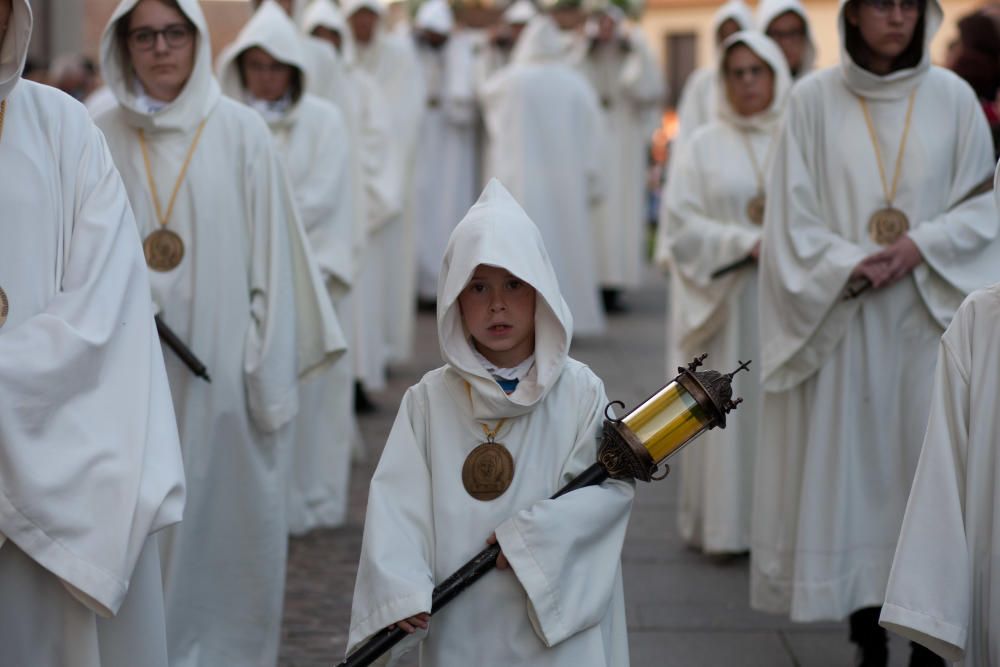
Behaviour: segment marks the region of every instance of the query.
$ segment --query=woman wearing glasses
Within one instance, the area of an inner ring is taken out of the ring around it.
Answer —
[[[791,95],[769,182],[760,275],[763,411],[756,470],[751,580],[752,606],[804,621],[850,617],[851,633],[864,665],[886,665],[886,635],[877,625],[898,533],[924,433],[938,340],[962,299],[972,290],[1000,279],[999,221],[992,199],[976,188],[991,181],[993,165],[989,132],[972,89],[952,73],[930,65],[929,43],[943,19],[938,0],[851,0],[841,4],[842,64],[799,81]],[[941,664],[935,656],[915,647],[913,664]]]
[[[791,83],[784,57],[776,44],[759,33],[748,31],[731,35],[720,48],[720,63],[716,77],[719,103],[717,120],[698,129],[678,153],[665,198],[664,223],[670,256],[667,266],[672,268],[669,335],[675,350],[670,359],[683,359],[706,352],[719,364],[757,356],[757,267],[764,210],[763,195],[776,132]],[[753,466],[757,435],[759,401],[752,387],[743,395],[750,410],[725,430],[705,435],[712,441],[682,454],[679,524],[682,537],[691,545],[713,554],[739,553],[749,551]],[[745,268],[715,278],[712,272],[745,258],[753,258]]]
[[[306,247],[289,188],[264,121],[253,110],[222,96],[211,71],[211,53],[205,20],[196,0],[122,0],[105,31],[102,44],[104,76],[120,105],[97,118],[128,191],[146,256],[154,300],[161,317],[207,366],[212,383],[199,379],[168,350],[164,353],[180,434],[189,494],[183,522],[160,541],[171,666],[274,665],[278,649],[287,539],[284,468],[279,463],[298,404],[298,375],[325,363],[337,347],[333,312]]]
[[[813,70],[816,57],[816,49],[805,8],[799,0],[762,0],[755,13],[756,27],[777,43],[785,56],[792,78],[798,80]]]

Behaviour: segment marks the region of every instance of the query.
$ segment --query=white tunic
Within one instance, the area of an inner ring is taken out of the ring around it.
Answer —
[[[668,372],[705,352],[715,365],[734,368],[738,362],[758,358],[757,269],[754,265],[715,279],[710,276],[716,270],[747,257],[761,237],[761,229],[747,217],[747,202],[762,192],[756,169],[764,172],[791,83],[783,55],[777,45],[757,32],[740,32],[725,44],[745,44],[776,72],[772,106],[755,116],[738,116],[725,98],[722,68],[715,70],[720,102],[718,119],[698,129],[674,159],[673,177],[667,186],[662,221],[668,238],[672,273],[668,340],[673,350],[669,356]],[[749,550],[754,461],[760,406],[756,364],[749,369],[755,381],[740,384],[744,404],[738,420],[725,429],[707,432],[697,448],[687,448],[681,453],[679,523],[682,538],[709,553],[735,553]],[[756,168],[747,146],[756,158]]]
[[[610,288],[631,288],[640,285],[644,254],[646,221],[645,193],[648,148],[654,130],[659,126],[664,94],[663,78],[657,61],[638,26],[623,26],[621,40],[582,50],[580,65],[601,102],[607,133],[607,161],[602,170],[604,197],[595,212],[595,245],[600,286]]]
[[[841,66],[817,73],[795,84],[771,175],[761,268],[760,310],[764,404],[756,473],[751,572],[751,603],[758,609],[787,613],[799,621],[841,618],[860,608],[881,604],[930,401],[929,382],[938,338],[966,294],[982,284],[999,280],[998,216],[991,198],[982,196],[958,203],[993,170],[988,130],[971,88],[949,72],[930,66],[926,47],[921,65],[881,78],[861,69],[844,53]],[[871,214],[886,205],[873,148],[857,95],[867,98],[890,179],[911,90],[917,94],[896,203],[913,224],[909,234],[926,261],[898,283],[851,300],[841,299],[851,269],[878,248],[866,229]],[[927,8],[927,40],[940,24],[941,10],[933,1]]]
[[[1000,651],[1000,535],[997,531],[1000,466],[997,438],[1000,428],[995,369],[1000,368],[1000,346],[996,333],[1000,324],[1000,285],[970,294],[941,340],[927,431],[905,515],[883,607],[881,623],[888,628],[922,644],[948,659],[970,667],[996,664]]]
[[[174,415],[153,319],[146,272],[125,191],[103,138],[81,105],[54,89],[20,79],[33,23],[27,0],[16,0],[0,59],[0,100],[7,102],[0,149],[0,286],[6,296],[5,323],[0,326],[0,662],[6,665],[70,667],[126,667],[137,664],[166,667],[167,655],[155,532],[180,520],[184,503],[184,479]]]
[[[180,6],[199,31],[195,69],[180,96],[160,112],[148,115],[138,108],[115,36],[117,21],[137,3],[126,0],[118,6],[104,34],[102,56],[105,78],[122,105],[98,119],[129,193],[141,237],[158,227],[138,139],[140,127],[146,134],[155,185],[164,200],[170,193],[200,122],[205,128],[179,193],[169,228],[186,240],[186,254],[179,268],[165,273],[151,272],[153,297],[166,322],[205,362],[213,379],[211,385],[195,377],[169,352],[166,361],[190,487],[185,522],[160,539],[172,666],[274,665],[278,648],[286,550],[285,477],[279,448],[290,443],[282,430],[297,414],[299,374],[325,366],[341,341],[333,339],[335,321],[326,295],[314,290],[318,277],[306,251],[304,234],[267,127],[255,111],[221,96],[211,73],[210,48],[204,16],[195,0],[181,0]]]
[[[443,47],[437,50],[424,45],[417,50],[426,88],[427,104],[417,150],[418,167],[415,171],[412,210],[418,247],[418,296],[431,301],[436,297],[438,271],[451,232],[474,201],[478,184],[477,143],[478,116],[476,106],[473,44],[468,34],[453,32]]]
[[[331,103],[307,93],[291,100],[289,108],[266,118],[291,182],[295,202],[308,238],[310,252],[318,266],[331,301],[346,332],[353,332],[352,291],[358,270],[355,265],[363,249],[359,247],[354,216],[351,165],[351,139],[342,113]],[[352,359],[345,355],[328,369],[308,375],[299,386],[300,409],[295,422],[295,446],[289,449],[289,480],[287,500],[289,531],[296,535],[318,527],[340,526],[346,516],[352,439],[356,430],[353,403],[354,388]],[[238,64],[239,56],[252,47],[262,48],[279,61],[293,66],[307,82],[308,74],[297,28],[282,10],[272,2],[265,2],[220,57],[220,80],[224,93],[238,100],[246,99]]]
[[[565,61],[564,46],[557,27],[548,16],[538,16],[524,30],[516,46],[512,65],[502,70],[486,84],[482,93],[483,112],[494,150],[491,173],[503,181],[536,222],[546,243],[561,289],[573,315],[576,333],[592,337],[603,333],[606,321],[600,304],[594,236],[594,207],[599,202],[606,127],[597,97],[584,77]]]
[[[537,229],[501,185],[494,181],[455,231],[446,254],[438,296],[439,334],[447,365],[428,374],[406,394],[371,485],[361,559],[352,610],[349,651],[384,626],[417,613],[430,611],[432,588],[477,553],[494,530],[513,570],[489,573],[430,620],[431,631],[419,646],[421,664],[436,667],[628,666],[628,649],[619,558],[634,490],[630,484],[615,481],[575,491],[555,500],[545,500],[595,461],[605,399],[602,383],[587,367],[567,357],[572,325]],[[479,263],[504,267],[537,289],[535,366],[508,397],[477,359],[463,331],[456,298]],[[463,460],[483,441],[482,422],[491,426],[506,418],[496,438],[510,450],[516,467],[511,487],[497,499],[485,502],[471,497],[462,485]]]

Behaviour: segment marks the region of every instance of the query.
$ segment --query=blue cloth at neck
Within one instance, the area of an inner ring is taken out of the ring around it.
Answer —
[[[495,376],[494,378],[503,391],[508,395],[514,392],[519,383],[519,380],[515,378],[515,379],[508,380]]]

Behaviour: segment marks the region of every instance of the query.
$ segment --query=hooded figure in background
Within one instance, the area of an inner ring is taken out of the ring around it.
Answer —
[[[713,63],[698,69],[690,74],[683,87],[677,107],[678,131],[672,142],[672,150],[675,155],[685,139],[693,134],[698,127],[714,120],[717,116],[716,102],[717,88],[717,64]],[[751,9],[741,0],[730,0],[716,11],[712,21],[712,35],[717,46],[721,45],[728,37],[737,32],[751,30],[754,26],[754,19]]]
[[[666,189],[662,234],[671,254],[668,267],[672,269],[668,343],[671,360],[691,358],[705,351],[722,366],[757,355],[757,270],[754,265],[715,280],[711,272],[759,252],[766,175],[791,81],[782,53],[774,42],[754,30],[734,34],[722,45],[717,73],[718,119],[699,128],[674,158],[673,176]],[[749,408],[735,425],[704,434],[705,444],[681,452],[679,525],[684,541],[708,553],[740,553],[749,550],[754,462],[758,424],[759,399],[756,381],[748,383],[743,396]],[[750,77],[745,70],[763,65],[771,76]]]
[[[354,596],[348,652],[383,627],[431,608],[432,588],[483,548],[494,531],[512,569],[490,573],[431,619],[432,632],[412,635],[378,664],[392,664],[418,640],[422,666],[628,667],[628,654],[620,555],[634,491],[631,484],[618,481],[574,491],[555,500],[545,500],[595,461],[606,398],[602,382],[584,365],[568,357],[573,325],[538,229],[503,186],[495,179],[453,232],[440,273],[437,303],[439,340],[446,365],[431,372],[406,393],[370,488],[361,560]],[[521,289],[534,288],[534,353],[515,369],[492,369],[474,341],[459,302],[482,266],[507,270]],[[484,439],[484,426],[510,452],[514,469],[510,487],[490,501],[475,498],[463,483],[463,462]],[[501,385],[503,372],[518,370],[511,393]]]
[[[351,138],[341,112],[331,103],[305,92],[308,78],[297,27],[273,0],[266,0],[231,45],[220,55],[219,78],[224,93],[255,108],[267,121],[288,174],[312,254],[318,266],[332,303],[346,332],[354,332],[354,303],[352,291],[359,268],[355,265],[363,250],[356,235],[351,174]],[[290,533],[300,534],[317,527],[336,527],[346,519],[351,442],[357,430],[353,408],[354,384],[352,359],[346,354],[327,370],[311,374],[300,386],[300,409],[295,422],[294,447],[289,449],[288,521]],[[354,341],[348,337],[349,350]]]
[[[320,372],[344,350],[339,327],[296,210],[290,186],[266,124],[254,110],[222,96],[211,70],[211,51],[204,17],[196,0],[123,0],[113,14],[101,42],[104,77],[119,100],[119,107],[97,118],[126,186],[147,252],[154,303],[165,321],[209,367],[211,385],[198,378],[174,356],[165,356],[189,485],[185,521],[160,539],[170,655],[172,666],[273,665],[278,651],[287,540],[284,450],[292,445],[290,425],[299,410],[299,378],[311,371]]]
[[[173,410],[156,333],[147,277],[128,197],[103,138],[82,107],[57,90],[21,79],[32,29],[32,15],[27,0],[0,0],[0,230],[5,240],[0,246],[0,649],[3,664],[94,667],[167,666],[167,650],[156,532],[181,520],[184,503],[184,477]]]
[[[996,368],[1000,368],[1000,284],[973,293],[961,306],[941,340],[931,402],[929,422],[901,530],[881,616],[881,625],[929,648],[946,659],[970,667],[989,664],[1000,652],[1000,533],[996,530],[1000,516],[997,494],[1000,489],[1000,455],[995,438],[1000,429]],[[993,195],[1000,195],[1000,172],[998,168]]]
[[[607,130],[608,162],[603,170],[605,182],[602,186],[604,196],[596,211],[594,232],[599,282],[604,291],[606,307],[615,308],[619,290],[639,287],[644,262],[646,215],[645,207],[646,175],[650,137],[660,124],[665,92],[660,68],[639,27],[626,22],[626,15],[617,6],[609,5],[592,15],[587,24],[587,39],[574,57],[600,99]]]
[[[417,152],[417,161],[420,166],[415,172],[412,211],[418,244],[418,297],[432,303],[436,296],[437,275],[451,231],[475,200],[478,181],[477,166],[477,119],[473,43],[467,35],[455,30],[454,16],[446,0],[427,0],[418,11],[415,24],[418,57],[424,77],[427,99]]]
[[[816,49],[808,16],[804,7],[799,0],[763,0],[758,6],[755,15],[756,27],[779,45],[785,57],[793,80],[798,80],[813,70],[816,58]]]
[[[380,0],[345,0],[340,7],[350,27],[358,66],[375,82],[389,111],[395,146],[388,173],[392,199],[402,213],[387,220],[377,239],[383,270],[384,290],[380,297],[386,305],[382,327],[388,362],[402,362],[411,356],[414,332],[416,297],[416,245],[411,208],[416,157],[426,98],[425,85],[415,49],[409,34],[403,36],[387,33],[385,23],[385,7]],[[418,165],[422,169],[433,169],[435,165]]]
[[[503,181],[540,228],[563,294],[573,315],[577,333],[584,337],[603,334],[605,322],[599,298],[593,211],[600,199],[607,127],[597,97],[585,77],[565,62],[563,38],[551,17],[542,14],[531,21],[515,47],[512,64],[490,79],[482,90],[481,101],[493,151],[490,173]]]
[[[393,138],[390,111],[380,90],[370,75],[357,65],[352,33],[339,7],[331,0],[314,0],[303,13],[302,30],[308,34],[325,40],[338,51],[345,66],[352,105],[351,113],[345,114],[352,136],[352,189],[361,255],[355,262],[358,272],[353,293],[355,308],[352,357],[356,381],[367,390],[377,391],[384,390],[387,350],[384,340],[384,325],[387,315],[384,251],[386,245],[379,237],[400,213],[401,202],[393,182],[394,158],[399,148]]]
[[[966,294],[1000,279],[1000,219],[991,196],[976,193],[992,182],[994,167],[988,129],[973,91],[953,73],[930,65],[929,46],[943,15],[936,0],[884,7],[854,0],[841,4],[840,25],[843,48],[841,63],[798,82],[790,96],[769,179],[760,272],[762,427],[757,456],[751,567],[751,602],[756,609],[789,614],[796,621],[851,618],[851,636],[868,664],[885,664],[886,638],[877,621],[926,422],[933,365],[939,339]]]

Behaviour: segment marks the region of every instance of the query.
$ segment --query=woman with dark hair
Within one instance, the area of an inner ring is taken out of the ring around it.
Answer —
[[[189,495],[183,523],[165,532],[161,547],[169,649],[172,667],[273,666],[278,656],[287,540],[284,449],[291,445],[289,425],[299,410],[299,376],[324,366],[342,347],[330,302],[306,245],[289,186],[266,123],[252,109],[222,96],[211,69],[211,52],[206,21],[196,0],[121,0],[105,31],[101,47],[104,76],[119,105],[96,118],[124,180],[143,242],[155,304],[162,318],[210,369],[211,384],[199,379],[171,353],[166,353],[167,371],[179,428]]]
[[[851,618],[851,640],[858,645],[861,665],[886,665],[888,641],[877,621],[925,427],[938,340],[964,297],[977,288],[1000,280],[1000,222],[992,198],[978,192],[992,180],[993,162],[988,128],[973,90],[953,73],[930,65],[929,43],[943,19],[938,0],[853,0],[842,2],[839,23],[843,47],[841,64],[801,80],[792,91],[769,182],[760,271],[763,413],[756,468],[750,600],[757,609],[789,614],[796,621]],[[914,647],[913,665],[943,664],[925,649]]]

